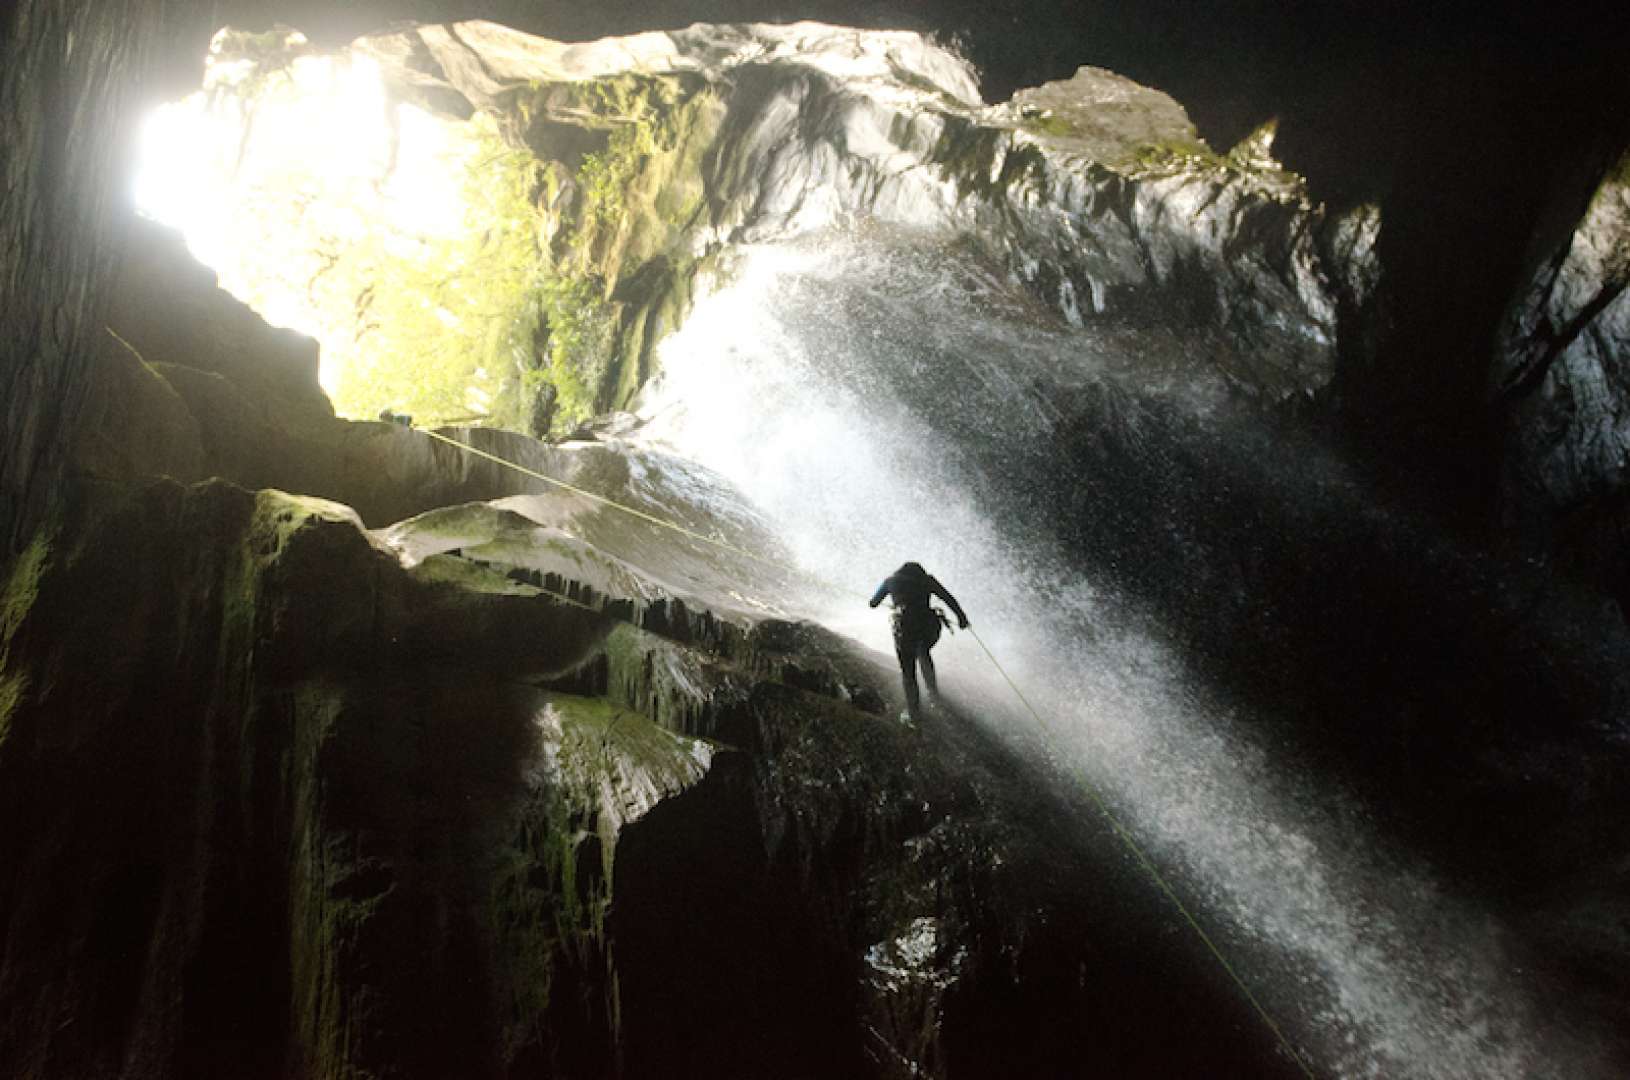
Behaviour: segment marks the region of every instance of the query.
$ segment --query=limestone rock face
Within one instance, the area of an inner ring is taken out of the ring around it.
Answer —
[[[5,878],[0,891],[9,926],[0,994],[6,998],[5,1057],[26,1075],[174,1075],[182,1071],[330,1075],[406,1057],[439,1074],[494,1055],[480,943],[499,934],[496,859],[512,847],[524,873],[527,794],[550,746],[573,730],[541,727],[548,703],[497,678],[506,651],[482,662],[436,619],[451,614],[441,589],[414,584],[339,505],[214,483],[191,489],[167,482],[106,489],[81,505],[67,532],[37,539],[27,581],[9,585],[3,662],[9,691],[0,735],[0,770],[6,774]],[[599,618],[562,606],[525,629],[536,670],[569,668],[593,649]],[[524,629],[499,597],[454,626]],[[649,784],[685,786],[701,773],[658,771]],[[448,676],[472,661],[490,673],[469,685]],[[562,935],[591,932],[585,921],[562,927]],[[555,965],[545,952],[527,962]]]
[[[568,45],[483,23],[457,23],[365,37],[330,58],[349,72],[378,72],[391,103],[406,103],[473,142],[494,126],[509,147],[474,154],[471,191],[503,187],[490,163],[526,160],[536,219],[514,227],[537,234],[536,295],[518,289],[485,303],[521,323],[537,319],[540,356],[501,376],[483,365],[495,422],[522,427],[513,397],[529,379],[555,385],[556,425],[575,410],[625,408],[655,369],[654,345],[681,323],[698,289],[730,271],[735,246],[882,225],[971,246],[1066,325],[1180,330],[1206,342],[1200,354],[1243,391],[1275,400],[1316,391],[1332,377],[1340,302],[1361,304],[1373,269],[1374,218],[1331,219],[1308,201],[1302,183],[1272,162],[1268,130],[1232,154],[1212,152],[1172,98],[1095,68],[987,107],[967,63],[915,34],[858,31],[819,24],[710,26]],[[266,209],[290,196],[264,187],[279,175],[259,145],[278,136],[255,125],[258,96],[287,95],[281,72],[321,59],[305,42],[227,34],[218,39],[209,108],[238,118],[242,146],[222,183],[242,186],[227,218],[267,216],[266,239],[220,255],[237,290],[268,247],[289,253],[280,265],[313,266],[278,287],[276,307],[311,301],[338,340],[365,339],[383,294],[349,286],[353,244],[337,222],[354,213],[348,188],[324,187],[287,212]],[[372,186],[385,195],[398,184],[396,154],[408,154],[408,121],[379,119],[357,138],[380,142]],[[312,254],[297,251],[303,229],[315,229]],[[455,306],[444,316],[449,323],[474,317]],[[194,245],[221,249],[214,238],[193,236]]]
[[[157,55],[200,13],[148,2],[130,5],[115,15],[66,0],[25,0],[9,7],[0,69],[0,141],[7,147],[0,178],[0,319],[8,329],[0,353],[0,542],[7,557],[19,548],[46,511],[79,420],[91,355],[98,351],[104,289],[116,266],[126,207],[112,179],[127,167],[124,141],[115,133],[128,130]]]
[[[1140,982],[1136,956],[1102,925],[1128,909],[1124,896],[1048,868],[1058,859],[1103,859],[1067,831],[1020,823],[1050,811],[1014,761],[959,722],[914,734],[891,719],[899,698],[886,664],[815,627],[777,620],[721,619],[643,574],[498,507],[427,516],[374,535],[338,503],[226,484],[102,483],[83,492],[57,530],[39,535],[5,585],[0,640],[0,1016],[0,1055],[31,1077],[454,1075],[944,1075],[1022,1052],[1046,1071],[1089,1051],[1108,1066],[1149,1053],[1110,1021],[1082,1041],[1058,1017],[1133,1016],[1174,991]],[[1204,1052],[1253,1060],[1266,1051],[1222,1026]],[[1101,977],[1070,980],[1091,955]],[[1209,1010],[1199,983],[1178,995]]]
[[[798,618],[808,592],[761,520],[706,468],[620,439],[615,422],[551,444],[503,430],[443,429],[475,454],[405,425],[337,419],[320,389],[311,341],[263,325],[155,232],[139,241],[92,348],[91,425],[72,446],[77,477],[0,585],[0,1066],[30,1077],[268,1076],[720,1076],[1271,1075],[1297,1072],[1053,759],[950,708],[919,732],[902,727],[892,663]],[[1543,948],[1544,987],[1598,986],[1592,1014],[1623,1013],[1616,911],[1622,860],[1623,739],[1597,717],[1621,717],[1620,642],[1527,578],[1510,581],[1388,521],[1316,447],[1268,438],[1251,409],[1207,408],[1227,393],[1282,401],[1325,385],[1336,342],[1374,290],[1374,213],[1328,219],[1271,160],[1267,130],[1225,155],[1205,147],[1171,99],[1094,69],[986,107],[965,64],[917,37],[816,27],[712,27],[571,46],[463,23],[376,36],[355,46],[387,71],[394,94],[457,120],[491,109],[510,148],[537,159],[539,238],[555,287],[607,320],[593,334],[546,311],[541,350],[572,337],[590,351],[568,355],[598,406],[628,403],[653,373],[651,344],[683,319],[696,293],[748,265],[738,246],[856,236],[907,263],[916,249],[970,253],[971,294],[1056,331],[1099,328],[1119,367],[979,372],[980,354],[933,392],[970,407],[957,450],[984,475],[1034,481],[986,493],[993,519],[1043,510],[1061,548],[1106,567],[1165,621],[1175,646],[1238,701],[1281,706],[1268,734],[1332,776],[1381,777],[1382,803],[1464,860]],[[1611,275],[1584,258],[1547,320],[1571,326]],[[1571,392],[1615,410],[1606,353],[1581,365]],[[1044,418],[1016,438],[980,395]],[[1263,461],[1304,451],[1303,472],[1263,475]],[[1606,465],[1596,439],[1564,479]],[[666,530],[606,506],[607,497],[680,527]]]
[[[1564,247],[1554,253],[1512,310],[1500,339],[1502,392],[1512,411],[1513,460],[1510,464],[1516,504],[1578,522],[1617,517],[1630,472],[1630,300],[1625,294],[1630,278],[1630,163],[1623,159],[1598,188],[1587,211]]]
[[[1622,158],[1603,180],[1574,231],[1536,273],[1526,292],[1511,305],[1497,340],[1496,395],[1506,441],[1504,472],[1506,521],[1517,543],[1612,596],[1620,612],[1630,619],[1630,395],[1630,296],[1630,171]]]

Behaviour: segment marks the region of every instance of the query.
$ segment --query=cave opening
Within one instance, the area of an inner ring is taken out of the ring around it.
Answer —
[[[683,159],[685,130],[648,124],[651,85],[601,79],[592,98],[514,86],[513,109],[461,106],[431,89],[379,83],[378,61],[364,53],[315,51],[307,41],[281,31],[276,34],[217,37],[217,94],[205,87],[195,107],[174,102],[150,122],[153,149],[145,172],[135,181],[155,218],[197,212],[195,249],[221,243],[234,229],[254,227],[241,249],[222,260],[259,265],[277,263],[269,281],[257,278],[260,299],[253,302],[274,320],[322,339],[329,367],[324,379],[342,414],[370,419],[382,413],[411,415],[421,423],[472,422],[539,433],[559,430],[579,412],[596,411],[624,388],[609,356],[632,340],[637,354],[641,341],[665,327],[687,308],[673,287],[695,279],[694,253],[685,243],[684,215],[694,209],[694,191],[658,187],[638,207],[606,200],[629,187],[637,163],[643,169],[664,154]],[[1315,682],[1306,676],[1319,663],[1363,681],[1369,689],[1341,714],[1353,716],[1353,744],[1332,749],[1330,757],[1357,762],[1380,775],[1387,755],[1375,753],[1379,741],[1400,759],[1430,763],[1408,772],[1432,817],[1464,824],[1468,835],[1482,835],[1486,821],[1500,818],[1480,807],[1526,807],[1533,826],[1521,831],[1548,860],[1512,859],[1512,848],[1483,843],[1467,849],[1498,863],[1500,882],[1514,875],[1508,864],[1521,865],[1525,891],[1551,889],[1552,865],[1607,866],[1618,851],[1617,833],[1604,826],[1616,803],[1574,794],[1594,787],[1609,791],[1614,768],[1608,756],[1565,745],[1546,735],[1546,765],[1537,782],[1521,756],[1503,761],[1504,747],[1528,744],[1512,739],[1498,743],[1490,734],[1486,715],[1512,715],[1549,721],[1544,696],[1527,686],[1521,695],[1504,690],[1538,672],[1531,685],[1561,687],[1582,699],[1574,674],[1555,675],[1547,667],[1554,657],[1596,655],[1589,647],[1565,650],[1531,644],[1538,619],[1531,608],[1492,629],[1499,632],[1490,656],[1521,654],[1525,659],[1495,680],[1480,677],[1484,653],[1464,644],[1446,658],[1422,648],[1419,662],[1392,659],[1407,650],[1398,643],[1417,639],[1400,635],[1381,619],[1374,622],[1332,617],[1328,566],[1345,560],[1331,558],[1331,545],[1302,573],[1278,576],[1299,622],[1263,618],[1260,597],[1252,588],[1266,577],[1272,583],[1280,553],[1257,540],[1263,533],[1286,533],[1286,552],[1310,549],[1319,540],[1304,488],[1282,504],[1296,508],[1284,517],[1244,519],[1234,508],[1208,509],[1238,494],[1214,482],[1219,473],[1216,454],[1192,454],[1201,481],[1189,485],[1188,503],[1172,499],[1172,458],[1152,453],[1146,459],[1149,472],[1127,471],[1120,485],[1143,502],[1097,495],[1097,506],[1112,505],[1120,519],[1105,520],[1105,545],[1123,544],[1133,530],[1127,506],[1144,506],[1177,555],[1199,554],[1192,564],[1153,556],[1147,544],[1137,553],[1110,546],[1110,553],[1146,570],[1149,577],[1165,576],[1170,594],[1203,621],[1208,640],[1230,642],[1228,668],[1262,679],[1254,665],[1261,641],[1290,640],[1266,676],[1283,679],[1285,688],[1307,688],[1342,684]],[[265,451],[259,459],[243,450],[261,434],[285,435],[275,424],[239,425],[240,418],[263,418],[220,408],[224,396],[208,394],[236,373],[189,369],[143,341],[142,351],[168,374],[161,380],[131,364],[119,348],[100,342],[124,365],[125,384],[102,372],[116,390],[142,381],[167,411],[147,417],[156,428],[179,416],[194,426],[187,471],[172,469],[169,458],[120,463],[136,475],[166,473],[193,479],[221,474],[251,489],[269,486],[314,492],[359,506],[369,523],[391,522],[423,509],[418,498],[439,498],[445,503],[477,497],[450,485],[429,494],[432,483],[420,483],[406,494],[387,490],[374,476],[392,473],[390,467],[424,463],[431,456],[406,453],[424,437],[384,424],[335,425],[326,441],[257,439]],[[1463,612],[1483,610],[1480,598],[1465,601],[1428,582],[1411,596],[1398,580],[1386,579],[1384,565],[1373,552],[1388,551],[1403,565],[1425,568],[1420,579],[1433,569],[1409,547],[1410,540],[1379,531],[1350,537],[1332,533],[1357,567],[1381,566],[1379,596],[1398,596],[1397,624],[1422,627],[1418,637],[1467,643]],[[1472,993],[1443,973],[1409,985],[1423,986],[1434,1001],[1472,1001],[1473,1023],[1457,1023],[1467,1012],[1455,1006],[1431,1011],[1462,1031],[1489,1022]],[[1536,927],[1578,923],[1594,934],[1597,923],[1576,915],[1575,896],[1559,886],[1526,904]],[[1070,298],[1092,296],[1094,313],[1122,296],[1103,277],[1075,281],[1050,268],[1040,290]],[[900,356],[955,326],[941,303],[933,328],[909,319],[887,320],[879,328],[915,339],[901,344]],[[1611,963],[1615,950],[1556,939],[1554,934],[1535,939],[1562,959],[1557,965]],[[265,175],[275,175],[283,187],[247,192],[206,190],[199,181],[213,171],[236,181],[265,164]],[[1482,803],[1445,795],[1437,763],[1445,760],[1469,785],[1495,789]],[[7,713],[23,701],[17,716],[34,723],[27,682],[5,681],[0,699]],[[837,529],[812,529],[815,546],[852,567],[857,560],[855,547],[834,543]],[[646,249],[630,248],[636,233],[616,225],[633,209],[661,228],[638,233],[661,241]],[[262,163],[257,155],[281,136],[314,156]],[[717,133],[717,116],[703,95],[684,99],[698,105],[681,118]],[[994,178],[1032,176],[1037,158],[1018,155],[1014,169],[991,169],[981,174],[988,188]],[[808,338],[820,356],[841,352],[842,336],[811,327]],[[1239,530],[1222,532],[1212,552],[1194,541],[1210,521],[1238,522]],[[810,489],[841,491],[852,497],[858,487],[852,474],[795,492],[806,505]],[[809,311],[826,311],[839,291],[811,276],[819,292],[803,307]],[[1045,459],[1074,458],[1077,466],[1090,447],[1045,443]],[[1462,733],[1492,764],[1463,770]],[[1331,715],[1310,692],[1305,713],[1317,718],[1318,731],[1331,730]],[[698,357],[713,360],[720,351],[718,340],[692,333]],[[1385,917],[1366,913],[1342,924],[1360,927],[1369,939]],[[1420,1061],[1407,1039],[1387,1045],[1396,1060]],[[888,289],[874,289],[853,308],[877,311]],[[788,430],[807,430],[811,412],[804,398]],[[140,879],[117,879],[119,891],[139,898],[146,887]],[[989,411],[973,410],[963,431],[989,427]],[[1282,846],[1257,865],[1281,875]],[[655,935],[669,923],[661,906],[645,925]],[[1479,677],[1470,696],[1446,673]],[[1099,426],[1077,424],[1081,441],[1102,439]],[[843,453],[804,454],[824,465],[842,463]],[[654,900],[674,900],[674,892],[662,892],[663,880],[649,880]],[[337,363],[348,347],[359,357],[349,375]],[[1602,883],[1603,908],[1611,925],[1612,882]],[[724,312],[720,323],[746,323],[741,306]],[[1415,936],[1407,927],[1390,938],[1417,950]],[[1285,455],[1285,443],[1276,441],[1261,457],[1275,461]],[[279,406],[253,394],[244,395],[268,415]],[[1606,991],[1600,996],[1603,1015],[1623,1000]],[[405,491],[422,479],[442,482],[430,469],[400,485]],[[1086,490],[1061,473],[1058,480],[1065,494]],[[1195,319],[1215,317],[1227,304],[1200,307]],[[764,458],[764,440],[743,441],[748,453]],[[1592,704],[1575,710],[1593,719],[1611,713]],[[1569,821],[1568,842],[1559,843],[1553,823]],[[1294,944],[1311,935],[1292,929],[1277,936]],[[1398,875],[1376,875],[1380,889],[1393,890]],[[1422,1041],[1440,1045],[1439,1030],[1424,1026]],[[1293,849],[1302,834],[1294,829],[1278,834]],[[99,938],[115,943],[125,936],[122,924]],[[1041,114],[1026,116],[1044,135],[1050,125]],[[1581,779],[1581,762],[1609,761]],[[351,402],[344,400],[345,387],[371,389]],[[726,381],[714,366],[707,374],[710,389]],[[205,968],[198,985],[210,987],[220,976]],[[1014,445],[1007,439],[992,452],[1011,458]],[[1194,565],[1202,572],[1193,575],[1172,572],[1172,566]],[[1277,881],[1259,892],[1270,897],[1286,892]],[[1421,216],[1418,232],[1427,236],[1436,223]],[[627,369],[635,382],[648,371],[637,363]],[[1397,1022],[1406,1035],[1415,1036],[1410,1016]],[[1455,934],[1434,933],[1431,939],[1454,945]],[[1318,879],[1318,866],[1289,877]],[[135,985],[115,969],[113,986]],[[1496,1014],[1494,1028],[1520,1032]],[[7,638],[21,625],[8,611]],[[875,441],[847,440],[835,445],[845,449]],[[1216,164],[1199,154],[1186,158],[1207,167]],[[205,142],[200,131],[222,135],[219,143]],[[1193,784],[1184,786],[1184,802],[1195,801]],[[236,210],[221,211],[222,200],[237,199]],[[1323,629],[1332,623],[1348,623],[1339,634]],[[1570,849],[1584,838],[1600,848]],[[1437,967],[1432,958],[1404,970]],[[1300,984],[1283,976],[1287,996]],[[717,924],[731,924],[730,911],[721,911]],[[1375,1000],[1390,1006],[1395,994],[1377,995]],[[1567,626],[1594,626],[1584,615]],[[1342,918],[1347,907],[1320,908]],[[1437,284],[1436,273],[1421,278],[1423,286]],[[964,145],[980,151],[984,146],[976,137]],[[132,439],[139,451],[151,448],[141,438]],[[325,469],[299,470],[320,459]],[[356,452],[367,441],[373,457]],[[1437,257],[1426,247],[1422,265]],[[462,542],[446,554],[459,559]],[[1094,651],[1103,653],[1103,640],[1092,641]],[[1085,304],[1070,309],[1079,320]],[[1373,602],[1352,609],[1373,612]],[[966,558],[966,535],[957,533]],[[506,492],[481,491],[481,499]],[[1591,817],[1576,805],[1582,797]],[[1074,969],[1061,960],[1058,972]]]
[[[548,292],[555,285],[539,202],[546,188],[542,162],[516,139],[498,110],[436,109],[430,102],[409,100],[386,84],[379,61],[362,44],[323,51],[297,31],[242,32],[222,28],[212,40],[199,90],[150,112],[142,123],[133,195],[139,213],[180,232],[193,256],[217,273],[222,286],[275,326],[294,330],[320,342],[320,382],[342,418],[410,416],[425,424],[466,423],[522,430],[539,425],[527,408],[539,385],[540,345],[546,352]],[[593,298],[581,288],[569,296],[554,295],[557,324],[579,320]]]

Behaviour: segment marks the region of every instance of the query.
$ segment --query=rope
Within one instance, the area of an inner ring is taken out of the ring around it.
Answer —
[[[1315,1076],[1311,1068],[1197,919],[1094,787],[1078,769],[1071,769],[1071,777],[1089,797],[1102,817],[1214,957],[1278,1041],[1310,1080]],[[967,629],[1047,737],[1052,740],[1052,730],[976,631],[970,625]]]
[[[616,509],[654,525],[671,530],[688,538],[718,547],[744,557],[784,570],[788,568],[779,562],[722,540],[699,533],[672,522],[623,504],[518,464],[432,430],[414,429],[430,437],[544,482],[606,506]]]
[[[144,358],[134,345],[133,345],[110,326],[105,326],[104,328],[110,336],[127,350],[140,362],[145,366],[146,362]]]
[[[1087,795],[1113,832],[1170,902],[1223,969],[1271,1033],[1309,1080],[1317,1080],[1314,1071],[1201,924],[1091,783],[1078,769],[1071,769],[1070,776]],[[796,576],[802,572],[779,561],[702,534],[528,468],[431,430],[416,429],[431,437],[531,477],[693,539],[754,560]],[[1053,741],[1052,729],[974,629],[968,625],[968,631],[1049,740]],[[832,582],[820,581],[824,586],[843,591]]]

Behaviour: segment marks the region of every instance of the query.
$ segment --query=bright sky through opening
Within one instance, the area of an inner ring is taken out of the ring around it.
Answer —
[[[192,254],[219,274],[221,286],[247,302],[269,322],[314,337],[322,344],[322,383],[332,395],[344,364],[355,361],[357,329],[334,317],[334,297],[321,297],[315,283],[333,264],[333,257],[372,244],[393,258],[412,259],[438,240],[470,229],[465,184],[475,146],[460,123],[440,119],[410,104],[390,102],[377,62],[364,54],[299,55],[305,39],[296,33],[284,39],[295,55],[283,65],[284,52],[270,62],[229,55],[233,40],[225,30],[212,43],[201,91],[150,112],[140,130],[133,200],[141,213],[181,231]],[[451,311],[432,312],[444,324],[457,318]]]

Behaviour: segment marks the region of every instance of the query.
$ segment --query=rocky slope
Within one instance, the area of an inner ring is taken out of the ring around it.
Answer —
[[[0,1057],[15,1077],[680,1075],[990,1075],[1050,1075],[1086,1060],[1151,1073],[1234,1059],[1254,1070],[1280,1068],[1267,1041],[1158,913],[1136,914],[1137,881],[1099,876],[1117,863],[1105,837],[1081,831],[1022,763],[946,713],[923,735],[902,728],[887,665],[812,627],[706,608],[615,555],[616,542],[583,543],[573,501],[533,497],[432,512],[371,535],[338,503],[215,482],[148,481],[88,483],[33,543],[6,584],[0,636],[0,910],[7,912],[0,961]],[[669,565],[648,545],[639,562],[684,579],[686,552]]]
[[[920,734],[901,726],[891,663],[778,613],[811,586],[772,566],[668,533],[395,424],[337,420],[317,388],[311,343],[265,326],[186,260],[173,238],[154,233],[128,266],[98,359],[104,367],[76,480],[6,578],[0,630],[0,1014],[0,1060],[15,1077],[308,1076],[1052,1075],[1090,1060],[1111,1071],[1190,1071],[1223,1060],[1256,1072],[1290,1068],[1248,1013],[1060,781],[949,711]],[[550,446],[492,431],[459,437],[734,546],[777,551],[751,514],[731,513],[704,470],[608,439]]]

